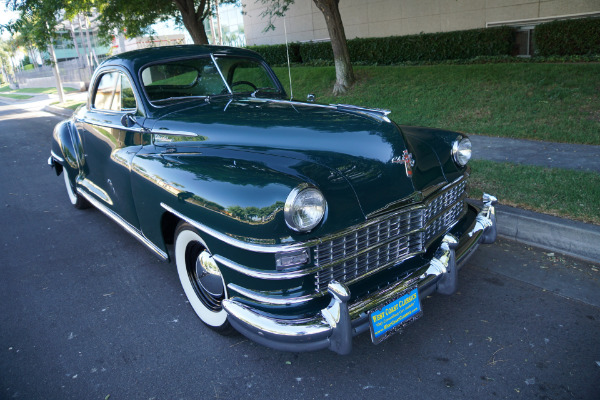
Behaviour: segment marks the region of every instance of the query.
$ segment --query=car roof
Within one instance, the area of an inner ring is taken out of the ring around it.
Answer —
[[[256,52],[246,49],[226,46],[204,45],[178,45],[176,46],[167,46],[142,49],[125,52],[111,57],[104,61],[100,66],[109,65],[122,65],[129,68],[131,72],[136,73],[140,68],[149,63],[164,60],[183,58],[187,58],[211,54],[218,55],[228,55],[254,58],[263,61],[262,57]]]

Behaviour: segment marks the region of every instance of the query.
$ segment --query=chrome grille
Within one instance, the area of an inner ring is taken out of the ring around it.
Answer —
[[[437,218],[432,221],[426,228],[426,238],[425,242],[439,234],[454,223],[458,218],[462,212],[464,208],[464,202],[460,202]]]
[[[417,232],[401,237],[371,250],[362,253],[357,256],[349,258],[339,263],[318,271],[316,278],[317,292],[326,289],[329,282],[334,279],[339,282],[349,282],[377,269],[381,266],[396,262],[403,259],[416,252],[420,251],[423,246],[422,240],[423,232]]]
[[[315,267],[323,267],[315,274],[315,287],[317,292],[325,291],[329,282],[334,279],[340,282],[349,282],[359,279],[369,273],[394,264],[417,253],[424,251],[428,242],[454,224],[464,210],[464,201],[462,201],[466,183],[463,179],[452,187],[425,202],[421,206],[401,212],[397,212],[348,234],[320,243],[314,247]]]

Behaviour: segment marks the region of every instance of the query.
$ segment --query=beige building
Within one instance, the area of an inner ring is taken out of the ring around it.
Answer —
[[[481,28],[492,26],[505,25],[522,27],[527,36],[536,24],[557,19],[596,16],[600,17],[600,0],[340,0],[339,6],[347,38],[396,36],[425,33]],[[291,6],[285,18],[288,41],[293,42],[328,40],[329,36],[323,15],[314,4],[312,0],[295,0],[295,4]],[[254,0],[243,0],[245,15],[244,22],[247,45],[268,44],[276,44],[285,42],[283,17],[274,21],[275,31],[263,32],[268,20],[260,16],[265,7],[261,3]]]

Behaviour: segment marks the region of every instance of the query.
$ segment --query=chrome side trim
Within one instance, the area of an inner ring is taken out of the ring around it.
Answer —
[[[279,296],[273,296],[262,294],[262,293],[247,289],[232,283],[230,283],[226,286],[231,290],[251,299],[263,304],[272,305],[295,305],[305,303],[310,301],[315,298],[321,296],[315,295],[309,295],[297,297],[289,297],[287,298]]]
[[[100,199],[106,203],[112,206],[113,202],[108,193],[93,182],[88,179],[79,179],[78,182],[81,186],[85,187],[89,192],[93,193],[96,197]]]
[[[242,265],[241,265],[217,254],[212,256],[218,263],[235,271],[254,278],[270,280],[282,280],[299,278],[313,273],[316,269],[294,271],[292,272],[274,272],[252,269]]]
[[[237,239],[217,231],[205,225],[186,216],[175,210],[171,207],[161,202],[161,206],[166,210],[189,223],[201,231],[232,246],[246,250],[262,253],[273,253],[291,251],[309,246],[309,244],[303,243],[298,243],[290,245],[262,245],[250,243]]]
[[[192,132],[180,131],[176,131],[165,129],[157,128],[159,129],[152,129],[149,133],[156,134],[175,136],[194,137],[200,136],[197,134]]]
[[[59,156],[53,151],[51,151],[51,155],[54,160],[59,161],[57,162],[63,163],[65,162],[64,158],[63,158]]]
[[[161,258],[164,260],[168,260],[168,255],[143,235],[143,233],[123,219],[123,218],[116,213],[105,206],[93,197],[80,188],[77,188],[77,192],[95,207],[106,215],[118,224],[139,241],[146,246]]]
[[[95,121],[89,121],[86,119],[78,119],[78,121],[86,124],[100,126],[105,128],[116,129],[124,130],[139,133],[147,133],[146,129],[141,127],[137,128],[129,127],[129,128],[124,126],[120,124],[100,123],[99,123]],[[121,113],[119,111],[119,114],[126,114],[125,112]]]
[[[373,108],[369,108],[358,106],[343,104],[331,104],[339,110],[350,111],[381,121],[389,123],[391,122],[387,116],[392,112],[389,110]]]

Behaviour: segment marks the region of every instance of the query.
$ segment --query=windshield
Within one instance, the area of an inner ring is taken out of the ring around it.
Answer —
[[[249,94],[253,96],[270,93],[280,93],[278,86],[273,80],[264,66],[256,60],[236,57],[215,57],[219,69],[209,56],[193,59],[172,61],[164,63],[151,65],[143,70],[141,75],[144,88],[150,101],[159,104],[201,97],[200,98],[226,94]]]

